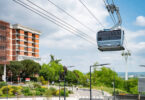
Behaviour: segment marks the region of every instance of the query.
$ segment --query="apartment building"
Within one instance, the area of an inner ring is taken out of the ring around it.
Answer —
[[[2,64],[11,61],[18,61],[26,59],[30,59],[35,61],[38,62],[41,60],[39,56],[39,39],[41,32],[37,30],[24,26],[23,26],[19,24],[10,25],[9,23],[2,21],[0,21],[0,64]]]
[[[10,39],[11,35],[10,37],[11,32],[10,28],[10,24],[6,22],[2,21],[0,21],[0,64],[7,64],[10,59],[11,61],[11,56],[9,56],[13,54],[10,52],[10,49],[12,49],[10,43],[11,43]]]

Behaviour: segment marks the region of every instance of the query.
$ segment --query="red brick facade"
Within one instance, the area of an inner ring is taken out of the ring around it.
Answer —
[[[24,58],[29,59],[29,58],[34,59],[39,59],[39,38],[40,32],[21,25],[16,24],[11,26],[10,25],[9,23],[2,21],[0,21],[0,64],[4,64],[10,62],[8,61],[19,60],[23,60]]]

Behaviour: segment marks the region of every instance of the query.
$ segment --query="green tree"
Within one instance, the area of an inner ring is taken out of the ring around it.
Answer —
[[[126,91],[132,94],[138,94],[138,79],[136,78],[132,78],[126,81],[125,82],[125,90],[128,90]]]
[[[94,72],[92,74],[92,84],[94,85],[98,85],[99,86],[104,85],[108,87],[112,87],[113,86],[112,83],[114,82],[114,78],[116,83],[116,88],[122,88],[123,90],[123,79],[122,79],[119,77],[118,77],[117,73],[110,69],[111,68],[102,67],[101,70],[94,70]]]
[[[59,79],[60,74],[62,74],[63,70],[63,65],[59,62],[62,60],[59,59],[58,61],[57,59],[55,60],[53,55],[50,55],[51,60],[50,61],[48,64],[43,64],[41,67],[41,71],[40,69],[39,75],[44,77],[46,79],[44,80],[49,80],[50,82],[54,81],[58,81]]]
[[[15,76],[20,75],[20,72],[24,69],[23,64],[19,61],[10,61],[10,63],[11,64],[7,65],[7,72],[11,71],[14,77],[17,77]]]
[[[79,70],[75,70],[72,72],[76,75],[77,79],[77,83],[85,86],[87,85],[87,78],[88,80],[87,75],[85,75],[81,72]]]
[[[41,67],[40,64],[32,60],[22,60],[21,62],[23,66],[23,70],[21,72],[22,76],[27,77],[31,77],[35,74],[38,74],[40,70]]]
[[[78,80],[77,77],[74,72],[68,70],[65,78],[68,83],[77,83]]]

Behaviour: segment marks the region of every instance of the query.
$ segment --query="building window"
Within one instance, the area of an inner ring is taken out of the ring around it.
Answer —
[[[16,29],[16,33],[19,33],[20,30],[18,29]]]
[[[0,25],[0,29],[2,30],[6,30],[6,26]]]
[[[6,60],[6,57],[4,56],[0,56],[0,60]]]
[[[6,39],[6,37],[1,35],[0,36],[0,41],[5,41]]]
[[[18,52],[17,50],[16,54],[20,54],[19,50]]]
[[[4,50],[5,48],[5,46],[0,46],[0,50]]]
[[[35,53],[32,53],[32,56],[35,56]]]
[[[25,53],[23,54],[27,56],[29,54],[27,52],[23,52]]]

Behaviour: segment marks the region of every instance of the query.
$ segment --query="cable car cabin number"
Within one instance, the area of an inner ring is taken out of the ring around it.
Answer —
[[[98,49],[101,51],[117,51],[124,50],[123,44],[124,38],[124,31],[120,29],[116,30],[113,30],[109,31],[111,30],[99,31],[97,34],[97,39]]]

